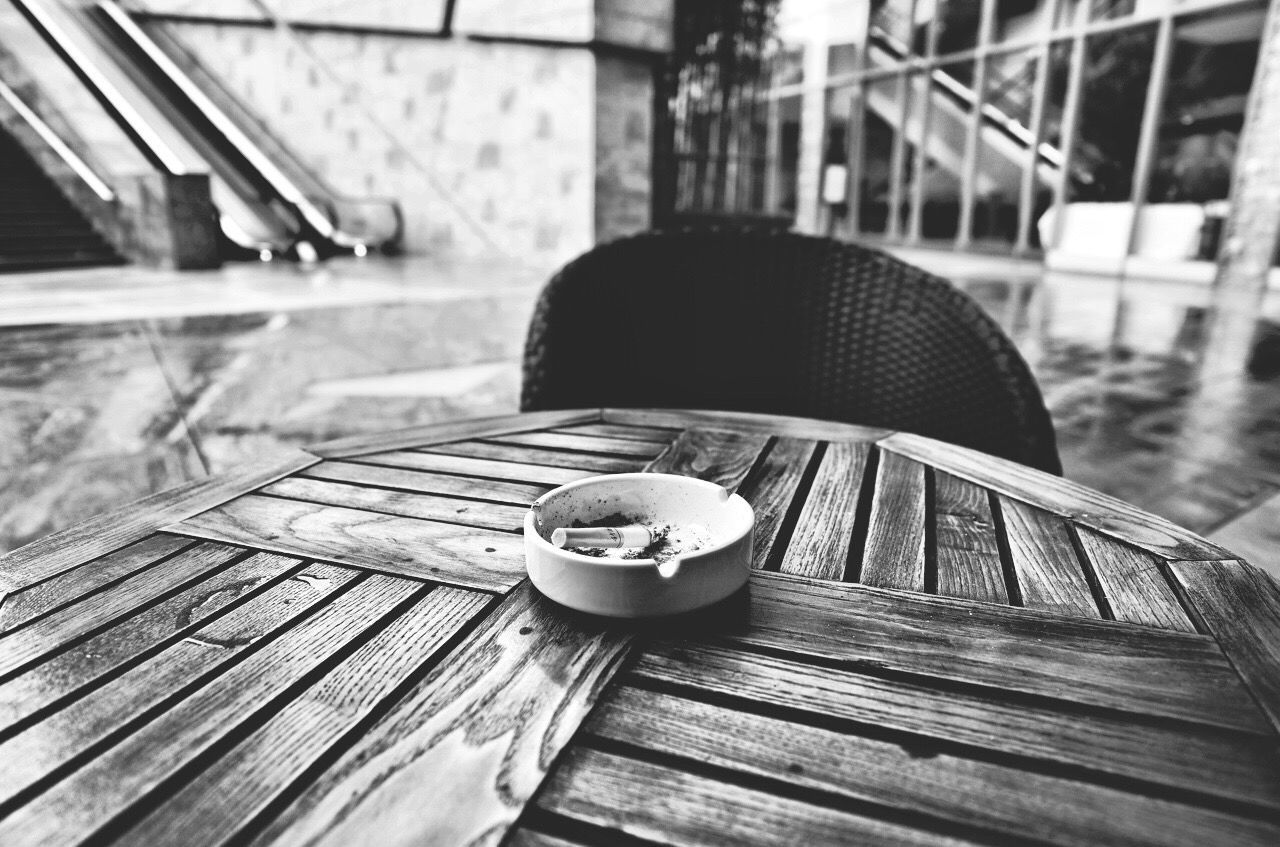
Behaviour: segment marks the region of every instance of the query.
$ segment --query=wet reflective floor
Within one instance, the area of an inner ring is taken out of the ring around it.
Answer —
[[[502,264],[446,265],[424,258],[338,261],[310,271],[289,266],[241,265],[220,272],[185,274],[123,269],[0,276],[0,551],[15,547],[103,510],[276,450],[345,435],[515,410],[519,386],[518,362],[529,312],[547,270]],[[1208,321],[1211,292],[1205,285],[1045,273],[1029,263],[956,263],[944,254],[930,263],[975,297],[1012,336],[1038,376],[1056,425],[1066,476],[1151,510],[1198,532],[1209,533],[1280,492],[1280,296],[1236,307],[1237,321]]]

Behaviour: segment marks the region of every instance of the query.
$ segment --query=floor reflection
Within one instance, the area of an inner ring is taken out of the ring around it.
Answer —
[[[243,265],[218,274],[181,275],[125,270],[0,277],[0,325],[0,362],[0,550],[10,549],[108,508],[275,450],[354,433],[513,410],[518,396],[518,364],[528,313],[545,271],[513,266],[438,266],[426,258],[332,264],[320,270]],[[1280,489],[1280,301],[1238,308],[1234,320],[1209,320],[1210,290],[1201,285],[1048,274],[1027,263],[979,263],[966,269],[944,254],[936,261],[1010,333],[1033,367],[1054,417],[1067,476],[1145,507],[1202,533],[1214,529]]]
[[[1199,285],[1047,273],[1023,279],[993,280],[979,277],[958,280],[1014,338],[1034,369],[1053,417],[1066,476],[1132,502],[1204,534],[1280,490],[1280,383],[1274,361],[1275,329],[1280,297],[1238,306],[1213,302],[1211,288]]]

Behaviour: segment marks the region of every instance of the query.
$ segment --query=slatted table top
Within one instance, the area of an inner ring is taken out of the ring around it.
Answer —
[[[253,467],[163,493],[35,543],[0,561],[0,843],[283,844],[1025,843],[1280,844],[1280,587],[1227,551],[1168,522],[1086,488],[1011,463],[917,436],[805,419],[687,411],[592,410],[508,416],[332,442],[268,467]],[[755,569],[747,589],[713,609],[665,621],[616,622],[575,614],[540,597],[524,578],[520,525],[528,503],[554,486],[593,474],[644,469],[700,476],[738,490],[756,509]]]

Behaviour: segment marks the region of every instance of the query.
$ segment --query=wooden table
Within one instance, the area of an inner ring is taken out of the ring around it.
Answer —
[[[519,415],[332,442],[270,467],[253,467],[163,493],[30,545],[0,561],[0,844],[125,843],[439,844],[862,843],[1280,844],[1280,589],[1266,577],[1195,534],[1079,485],[922,437],[801,419],[719,413],[593,410]],[[591,474],[642,469],[697,475],[736,488],[757,510],[756,572],[747,590],[706,613],[641,624],[586,618],[545,601],[524,579],[520,523],[527,503],[553,486]]]

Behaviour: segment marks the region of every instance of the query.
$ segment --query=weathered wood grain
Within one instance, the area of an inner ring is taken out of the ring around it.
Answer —
[[[892,453],[881,453],[879,460],[861,572],[861,583],[872,586],[917,591],[924,591],[926,507],[925,502],[925,467],[920,464]]]
[[[42,720],[0,743],[0,758],[7,766],[0,769],[0,805],[32,787],[52,772],[85,757],[85,753],[119,736],[123,728],[155,711],[185,687],[234,664],[248,648],[298,618],[358,576],[354,570],[314,564],[305,571],[314,578],[286,580],[235,609],[203,625],[187,637]]]
[[[612,437],[562,432],[534,432],[494,437],[488,440],[502,444],[563,450],[575,453],[597,453],[610,456],[619,456],[649,460],[656,456],[675,435],[659,443]]]
[[[1070,531],[1061,517],[1000,495],[998,499],[1013,567],[1022,604],[1028,608],[1097,619],[1101,614],[1087,582],[1070,537]]]
[[[578,453],[540,448],[481,441],[458,441],[422,448],[420,452],[453,457],[463,457],[518,464],[534,465],[546,468],[566,468],[593,472],[599,474],[607,473],[636,472],[643,466],[645,459],[608,456],[595,453]]]
[[[1009,601],[994,523],[987,490],[942,471],[935,471],[935,527],[938,594],[945,596],[1004,604]]]
[[[861,844],[889,845],[964,844],[948,837],[725,782],[721,782],[664,766],[584,747],[576,747],[568,751],[535,803],[542,809],[651,842],[718,847],[725,845],[838,845]]]
[[[492,598],[484,594],[443,587],[429,593],[329,673],[289,702],[282,710],[123,835],[121,840],[139,844],[181,844],[194,832],[205,843],[221,843],[235,836],[374,708],[439,653],[466,623],[482,612]]]
[[[1088,713],[1005,699],[997,691],[987,696],[808,664],[712,644],[692,644],[664,641],[649,645],[631,667],[632,678],[773,707],[798,714],[799,719],[878,727],[921,737],[917,748],[928,752],[932,739],[970,748],[1074,766],[1153,784],[1280,810],[1280,744],[1252,735],[1187,725],[1167,726],[1132,720],[1103,711]]]
[[[1280,587],[1273,578],[1240,561],[1208,562],[1170,562],[1170,568],[1208,629],[1218,641],[1275,729],[1280,733]]]
[[[844,578],[856,517],[859,493],[870,449],[865,443],[849,442],[835,442],[828,445],[823,455],[780,566],[782,572],[822,579],[837,580]]]
[[[75,639],[129,615],[137,608],[165,593],[197,580],[224,567],[234,559],[245,554],[244,550],[219,544],[204,543],[178,554],[158,568],[140,572],[100,592],[82,599],[28,625],[0,637],[0,677],[7,675]]]
[[[50,579],[10,594],[0,605],[0,633],[10,630],[111,582],[130,575],[195,543],[186,538],[156,533],[85,565],[79,566]]]
[[[665,445],[675,438],[684,427],[675,428],[621,425],[617,424],[595,423],[550,429],[551,432],[588,435],[651,442]]]
[[[1272,845],[1280,841],[1280,827],[1215,811],[963,757],[944,752],[923,757],[907,746],[728,708],[666,694],[625,687],[606,696],[583,728],[589,734],[699,764],[706,764],[866,803],[1023,839],[1089,847],[1096,844],[1179,845],[1194,847],[1218,841],[1240,844]]]
[[[575,732],[632,639],[626,630],[602,621],[564,613],[526,584],[510,594],[465,642],[449,656],[431,677],[369,731],[273,822],[255,843],[347,845],[377,831],[382,845],[494,843],[517,818],[557,754]]]
[[[184,519],[252,489],[300,470],[320,460],[315,456],[295,449],[267,462],[247,463],[227,473],[199,480],[156,494],[35,541],[0,558],[0,590],[15,590],[40,582],[144,538],[167,524]]]
[[[301,472],[298,477],[324,480],[468,499],[523,505],[531,503],[554,486],[548,485],[526,484],[426,472],[341,461],[324,461]]]
[[[1161,562],[1154,554],[1122,543],[1083,527],[1076,528],[1081,547],[1091,563],[1095,574],[1116,620],[1189,632],[1194,632],[1195,628],[1161,570]]]
[[[314,614],[229,669],[220,676],[34,798],[0,822],[0,842],[17,847],[65,843],[103,826],[193,759],[210,750],[218,741],[260,710],[273,711],[273,701],[327,661],[367,629],[374,626],[422,588],[421,584],[376,574],[362,580]]]
[[[292,803],[255,843],[345,844],[376,828],[384,844],[496,842],[509,829],[624,657],[633,639],[632,630],[609,621],[572,614],[544,599],[526,582],[513,592],[441,666]],[[722,432],[693,430],[686,432],[645,470],[693,475],[736,490],[768,439]]]
[[[172,532],[371,569],[482,590],[506,591],[524,577],[523,538],[509,533],[420,520],[353,509],[312,504],[248,494],[219,507],[167,528]]]
[[[303,567],[301,560],[259,552],[181,591],[160,603],[127,617],[99,633],[47,659],[28,672],[12,677],[0,685],[0,728],[8,727],[72,695],[83,696],[81,689],[94,683],[105,675],[120,672],[143,658],[146,654],[187,634],[229,605],[255,594],[266,582]]]
[[[853,585],[815,582],[757,571],[752,577],[748,620],[722,636],[732,643],[765,647],[793,656],[807,656],[905,672],[1068,701],[1269,734],[1269,726],[1215,643],[1206,637],[1120,623],[1051,616],[1033,611]]]
[[[398,450],[468,438],[476,438],[598,421],[601,417],[598,409],[582,410],[559,410],[506,415],[406,428],[390,432],[346,437],[310,446],[307,451],[327,459],[347,458],[372,453]]]
[[[597,475],[597,471],[591,471],[559,467],[546,467],[534,464],[490,460],[412,451],[401,451],[363,455],[358,458],[361,463],[390,467],[483,478],[505,481],[551,486],[556,486]]]
[[[779,534],[788,512],[792,507],[800,483],[818,445],[815,441],[787,438],[783,437],[775,441],[750,489],[740,492],[752,507],[755,514],[755,533],[753,543],[753,568],[764,568],[775,554],[788,549],[787,539],[780,538]]]
[[[757,458],[768,442],[768,436],[718,430],[694,428],[684,432],[645,468],[646,471],[690,476],[714,482],[733,492],[741,485],[753,466]]]
[[[364,487],[303,478],[287,478],[262,488],[255,493],[306,502],[343,507],[504,531],[519,531],[527,508],[518,506]]]
[[[552,836],[538,831],[526,828],[518,828],[512,831],[504,843],[508,847],[583,847],[584,842],[572,841],[556,836]]]
[[[898,453],[1051,512],[1168,558],[1187,559],[1229,559],[1231,554],[1188,530],[1118,499],[1078,484],[1010,461],[913,434],[898,433],[876,442],[884,450]]]
[[[678,410],[609,408],[601,411],[604,423],[652,427],[725,429],[746,433],[758,433],[802,439],[834,441],[858,441],[873,442],[892,434],[892,430],[808,418],[741,412],[702,410]]]

